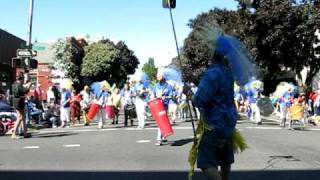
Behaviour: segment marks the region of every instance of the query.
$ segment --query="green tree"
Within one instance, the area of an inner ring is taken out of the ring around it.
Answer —
[[[206,13],[202,13],[192,20],[190,20],[189,27],[193,30],[185,40],[182,54],[183,53],[185,57],[182,61],[183,74],[185,78],[197,82],[204,71],[206,70],[211,58],[210,52],[206,44],[203,44],[197,35],[199,28],[205,24],[210,24],[221,29],[226,33],[234,36],[240,39],[250,51],[252,56],[263,72],[264,80],[268,85],[266,89],[268,93],[273,91],[278,82],[275,80],[282,74],[288,72],[295,72],[301,79],[300,72],[305,66],[310,68],[305,85],[309,86],[313,78],[320,67],[320,61],[315,58],[311,44],[315,41],[314,34],[316,28],[320,26],[319,17],[319,4],[316,4],[317,0],[305,0],[301,1],[285,0],[238,0],[239,4],[237,11],[216,8]]]
[[[53,67],[54,69],[58,69],[65,73],[66,78],[70,78],[73,82],[74,83],[74,87],[76,90],[80,90],[82,85],[81,69],[82,59],[84,55],[84,51],[82,49],[78,49],[71,45],[71,43],[65,40],[61,39],[59,39],[53,46],[55,63]]]
[[[142,71],[148,75],[151,81],[155,81],[156,79],[156,74],[157,76],[158,67],[157,69],[154,62],[154,58],[149,58],[147,62],[143,65],[142,70]]]
[[[127,79],[127,75],[134,73],[139,63],[138,59],[136,57],[133,52],[126,46],[124,42],[120,41],[119,43],[115,44],[111,41],[107,39],[90,45],[85,48],[85,56],[83,60],[81,75],[87,77],[93,81],[99,81],[106,80],[110,83],[123,84]]]
[[[243,34],[244,24],[239,12],[216,8],[206,13],[203,13],[199,15],[194,19],[190,21],[188,25],[192,30],[188,37],[185,39],[181,58],[182,70],[184,79],[188,79],[189,81],[198,82],[202,75],[206,70],[210,64],[210,60],[212,59],[212,55],[211,51],[207,45],[203,43],[202,39],[198,36],[199,32],[203,26],[211,25],[212,27],[216,27],[231,35],[238,37]]]

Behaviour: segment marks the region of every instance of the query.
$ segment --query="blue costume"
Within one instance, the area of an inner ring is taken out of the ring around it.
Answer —
[[[231,71],[223,64],[213,64],[202,79],[198,87],[198,91],[195,95],[194,100],[195,105],[199,108],[203,115],[206,128],[199,146],[198,152],[197,163],[198,168],[206,169],[207,168],[228,165],[232,164],[234,161],[234,156],[233,147],[231,139],[232,133],[234,132],[238,115],[234,102],[234,82]]]
[[[173,95],[173,90],[172,86],[168,84],[168,83],[164,81],[165,82],[159,82],[155,85],[153,89],[153,93],[155,97],[164,97],[163,100],[164,106],[165,106],[167,110],[168,108],[168,106],[171,99]]]
[[[234,81],[231,72],[222,65],[220,64],[214,64],[208,71],[204,76],[199,85],[194,101],[196,106],[200,109],[204,116],[205,123],[211,128],[215,129],[216,132],[220,134],[225,136],[229,136],[233,131],[235,127],[237,119],[237,113],[236,108],[234,102],[234,89],[233,91]]]

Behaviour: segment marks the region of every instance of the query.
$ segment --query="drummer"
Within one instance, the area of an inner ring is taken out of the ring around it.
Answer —
[[[161,98],[166,109],[167,112],[168,110],[168,106],[173,94],[173,90],[172,86],[167,83],[163,73],[162,71],[158,71],[157,78],[157,82],[154,87],[152,92],[153,97],[157,98]],[[163,143],[167,141],[165,137],[163,137],[161,133],[160,128],[158,128],[157,139],[156,137],[157,142],[155,145],[161,146]]]

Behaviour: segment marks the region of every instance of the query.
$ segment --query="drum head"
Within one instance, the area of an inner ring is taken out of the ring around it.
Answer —
[[[257,102],[257,106],[259,107],[261,115],[265,116],[269,116],[274,112],[274,108],[271,101],[268,97],[264,97],[266,98],[262,98]]]

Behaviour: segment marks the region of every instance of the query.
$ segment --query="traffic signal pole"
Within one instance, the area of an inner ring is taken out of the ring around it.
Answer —
[[[168,6],[168,7],[170,14],[170,16],[172,27],[173,32],[176,46],[177,56],[178,54],[178,59],[180,67],[181,68],[182,68],[182,64],[181,60],[179,47],[177,39],[175,27],[172,13],[172,8],[170,4],[171,4],[169,0],[168,3],[169,1]],[[192,128],[194,136],[195,138],[196,136],[196,132],[194,122],[194,117],[193,117],[191,109],[190,104],[191,99],[188,99],[191,97],[187,97],[187,101],[188,101],[187,105],[189,112],[189,113],[191,120]],[[197,115],[196,116],[197,118]]]
[[[29,49],[32,49],[32,30],[33,18],[33,14],[34,0],[29,0],[29,21],[28,36],[28,43],[27,45]]]

